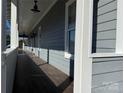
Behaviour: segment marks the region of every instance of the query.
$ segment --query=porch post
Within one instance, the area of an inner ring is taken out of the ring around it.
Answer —
[[[11,39],[11,48],[16,48],[18,45],[18,30],[17,17],[17,7],[12,1],[11,4],[11,37],[10,35]]]
[[[91,79],[92,75],[92,58],[89,57],[89,53],[91,48],[89,47],[90,45],[90,27],[89,23],[90,19],[89,16],[90,0],[77,0],[76,11],[76,28],[75,45],[75,60],[74,65],[75,65],[74,69],[75,67],[74,76],[74,93],[91,93],[91,87],[92,77]]]

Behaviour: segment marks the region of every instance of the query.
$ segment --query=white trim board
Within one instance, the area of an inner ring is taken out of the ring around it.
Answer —
[[[89,41],[90,27],[89,23],[90,17],[89,9],[91,8],[90,6],[91,0],[77,0],[76,11],[76,27],[75,46],[76,44],[75,49],[75,56],[74,69],[75,67],[74,72],[74,93],[91,93],[92,83],[91,85],[92,81],[92,58],[89,57],[89,47],[88,47],[90,42]]]
[[[89,57],[109,57],[122,56],[123,52],[122,54],[123,48],[123,42],[122,44],[123,40],[123,28],[122,23],[123,25],[122,21],[123,17],[122,11],[123,3],[122,5],[123,0],[117,0],[117,24],[116,29],[117,27],[116,34],[116,41],[115,52],[105,53],[100,52],[102,53],[92,53],[92,39],[93,33],[92,29],[93,25],[93,1],[95,0],[90,0],[91,4],[90,2],[91,6],[91,7],[89,11],[91,11],[90,14],[90,25],[89,23],[90,27],[90,39],[89,43],[90,41],[89,50]]]
[[[117,24],[116,28],[117,26],[116,37],[116,53],[122,53],[123,49],[123,42],[122,44],[123,40],[123,0],[117,0]]]
[[[64,33],[65,37],[64,40],[65,41],[64,45],[65,43],[64,48],[65,46],[64,52],[65,50],[64,55],[64,57],[68,59],[73,59],[73,56],[75,55],[73,55],[68,52],[69,50],[69,41],[67,33],[70,31],[68,30],[74,30],[76,28],[68,28],[68,15],[69,11],[68,10],[70,5],[74,3],[76,0],[70,0],[66,3],[65,8],[65,32],[64,30],[65,35]]]
[[[95,58],[100,57],[100,58],[103,57],[107,57],[105,58],[110,57],[119,57],[123,56],[123,54],[111,53],[94,53],[88,56],[91,57],[95,57],[93,58],[97,57]]]
[[[89,22],[89,31],[90,29],[89,34],[89,47],[88,45],[89,49],[89,53],[88,51],[90,57],[92,54],[92,39],[93,35],[92,37],[93,31],[92,32],[93,28],[92,30],[93,24],[93,1],[95,0],[90,0],[90,4],[89,13],[90,17],[88,18],[90,19]]]
[[[50,10],[55,4],[58,0],[54,0],[52,4],[51,2],[51,4],[46,10],[43,15],[38,19],[40,20],[36,22],[32,28],[31,31],[39,24],[37,23],[41,23],[40,22],[44,17]]]

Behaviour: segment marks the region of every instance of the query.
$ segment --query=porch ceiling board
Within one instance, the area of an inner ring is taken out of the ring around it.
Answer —
[[[19,18],[18,23],[19,21],[19,33],[22,34],[23,32],[27,34],[31,32],[33,28],[41,18],[41,16],[43,16],[45,12],[46,11],[47,11],[50,6],[55,0],[38,0],[38,7],[40,11],[39,13],[31,13],[33,12],[29,9],[32,9],[34,5],[34,4],[33,0],[19,0],[19,7],[18,5],[19,9],[18,8],[19,13],[18,14]]]

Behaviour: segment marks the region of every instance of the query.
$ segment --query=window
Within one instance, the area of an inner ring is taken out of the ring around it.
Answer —
[[[91,51],[91,56],[94,57],[103,57],[118,56],[122,56],[122,50],[123,52],[122,47],[123,46],[122,44],[123,40],[122,42],[123,35],[122,37],[123,32],[122,25],[121,19],[122,21],[122,13],[121,15],[122,9],[120,7],[122,6],[120,2],[122,1],[120,0],[115,0],[110,2],[110,0],[103,2],[105,0],[93,0],[93,8],[92,12],[90,12],[92,16],[92,20],[90,20],[92,25],[91,30],[91,37],[93,37],[89,40],[91,40],[91,49],[90,53]]]
[[[6,31],[5,29],[6,33],[6,48],[10,48],[10,31],[11,27],[10,29],[11,25],[11,24],[10,20],[6,20]]]
[[[75,28],[76,14],[76,1],[75,0],[71,0],[66,3],[66,7],[65,22],[65,49],[66,53],[65,51],[65,57],[68,58],[73,58],[74,54],[75,39]]]

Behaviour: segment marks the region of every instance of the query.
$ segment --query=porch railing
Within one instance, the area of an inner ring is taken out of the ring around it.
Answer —
[[[2,93],[12,93],[13,86],[14,82],[15,75],[15,71],[17,58],[17,49],[10,49],[12,48],[8,49],[4,52],[3,51],[2,58]]]

